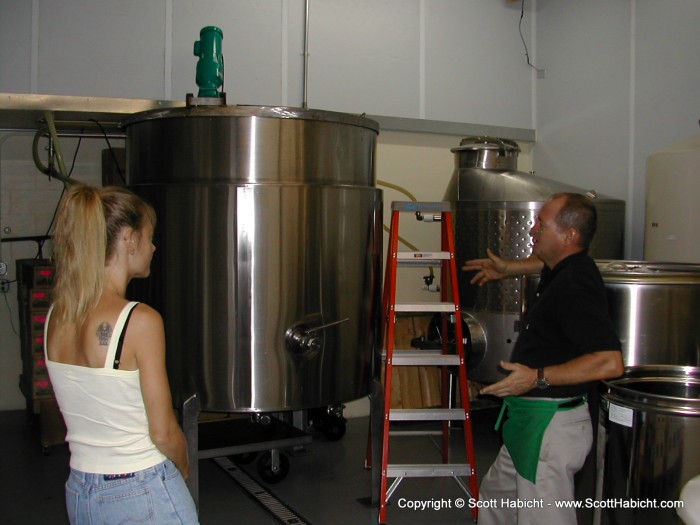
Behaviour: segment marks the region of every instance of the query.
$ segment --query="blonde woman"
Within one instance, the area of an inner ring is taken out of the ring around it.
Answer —
[[[117,187],[100,188],[78,185],[72,187],[61,202],[53,241],[56,273],[53,304],[46,323],[45,351],[47,365],[56,396],[68,430],[67,437],[71,453],[69,478],[66,484],[66,501],[71,524],[137,523],[142,524],[192,524],[198,522],[194,503],[184,481],[189,471],[185,439],[174,415],[165,364],[165,335],[161,316],[147,305],[128,301],[125,296],[130,279],[148,277],[154,248],[152,240],[156,219],[153,209],[133,193]]]

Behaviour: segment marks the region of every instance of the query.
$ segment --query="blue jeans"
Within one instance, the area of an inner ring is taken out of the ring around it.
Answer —
[[[118,524],[187,525],[198,524],[197,512],[191,495],[179,471],[169,459],[157,465],[131,474],[109,475],[86,473],[72,469],[66,485],[66,503],[70,523],[74,525],[107,525]]]

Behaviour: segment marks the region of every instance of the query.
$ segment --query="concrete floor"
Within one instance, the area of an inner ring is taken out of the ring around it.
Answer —
[[[378,509],[366,504],[371,495],[371,472],[364,468],[368,423],[368,417],[348,419],[346,436],[337,441],[329,441],[322,433],[311,432],[313,441],[299,450],[288,451],[290,462],[289,474],[280,482],[268,485],[259,479],[255,462],[241,466],[242,470],[307,523],[316,525],[377,524]],[[68,451],[65,445],[52,446],[46,455],[41,447],[36,425],[24,410],[0,412],[0,522],[4,525],[66,525],[66,520],[63,486],[68,472]],[[203,525],[212,525],[236,523],[260,525],[282,523],[260,504],[213,459],[199,460],[199,504],[200,520]],[[387,510],[387,523],[416,524],[462,524],[471,522],[467,509],[412,510],[398,506],[399,498],[452,502],[465,495],[452,478],[405,479],[392,497]],[[500,437],[492,430],[499,409],[489,408],[472,411],[477,474],[483,476],[500,446]],[[392,462],[439,461],[437,448],[429,437],[401,437],[392,441]],[[463,447],[459,447],[462,431],[458,429],[453,431],[456,455],[463,454]]]

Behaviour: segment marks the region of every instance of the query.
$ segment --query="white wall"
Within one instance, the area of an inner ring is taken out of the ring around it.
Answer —
[[[697,22],[700,18],[700,3],[695,0],[615,0],[537,0],[536,66],[546,70],[545,78],[535,80],[537,144],[533,150],[533,166],[539,175],[593,189],[627,201],[627,235],[626,258],[641,259],[643,254],[646,158],[651,154],[697,134],[700,114],[700,71],[694,54],[700,47],[700,34],[697,30]]]
[[[225,88],[230,103],[300,106],[303,93],[304,0],[151,0],[147,2],[140,0],[0,0],[0,92],[34,93],[155,99],[183,99],[186,93],[196,91],[194,79],[196,60],[191,50],[202,26],[218,25],[224,32]],[[522,47],[517,30],[519,11],[505,1],[443,0],[311,0],[309,14],[308,106],[320,109],[531,128],[530,75],[521,58]]]
[[[528,68],[522,59],[522,46],[517,29],[519,10],[504,1],[426,0],[422,1],[390,0],[324,0],[311,3],[309,106],[352,112],[531,128],[531,80]],[[528,36],[530,28],[526,25],[523,29]]]

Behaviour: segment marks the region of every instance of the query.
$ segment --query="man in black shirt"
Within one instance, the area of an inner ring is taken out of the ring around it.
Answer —
[[[592,443],[592,429],[586,396],[592,382],[620,376],[624,370],[620,343],[607,310],[607,299],[603,281],[594,261],[586,253],[595,232],[597,220],[595,207],[585,196],[572,193],[556,194],[543,206],[530,233],[533,240],[532,257],[522,260],[506,261],[489,252],[489,258],[466,262],[463,270],[478,270],[471,282],[480,284],[508,276],[541,271],[540,283],[509,362],[501,362],[501,366],[508,374],[504,379],[483,389],[482,393],[504,398],[504,410],[508,410],[508,418],[503,428],[504,446],[480,485],[480,501],[492,503],[479,509],[479,524],[576,523],[575,509],[557,505],[556,501],[574,501],[573,475],[582,467]]]

